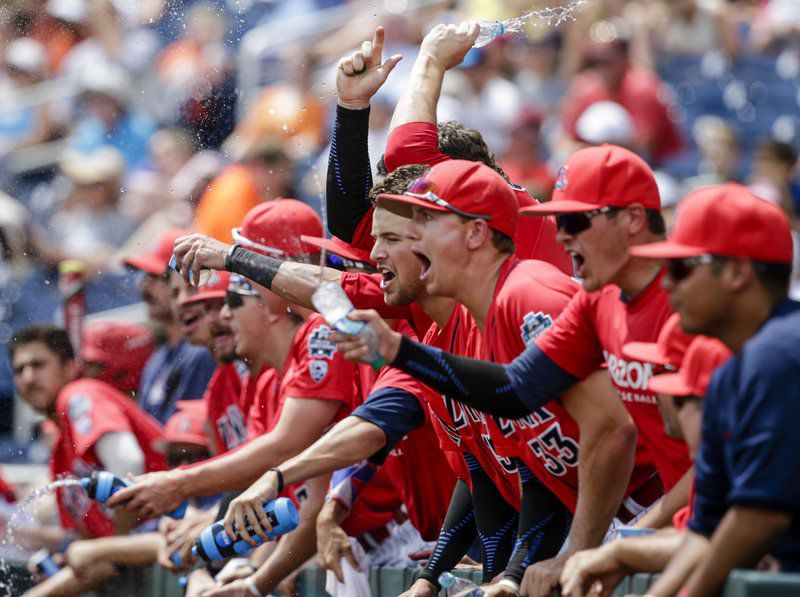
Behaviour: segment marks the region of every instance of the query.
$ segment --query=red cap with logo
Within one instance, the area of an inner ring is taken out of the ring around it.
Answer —
[[[628,250],[632,256],[651,258],[679,258],[696,257],[708,254],[720,256],[751,259],[755,261],[788,264],[792,263],[793,247],[790,223],[784,211],[779,207],[759,198],[742,185],[731,183],[703,187],[687,195],[679,206],[674,227],[670,240],[632,247]]]
[[[649,381],[649,389],[657,393],[675,396],[695,396],[704,397],[714,371],[731,356],[731,351],[719,340],[705,336],[698,336],[687,348],[680,371],[676,373],[670,373],[654,376]]]
[[[97,378],[106,382],[122,392],[127,393],[138,390],[142,371],[154,348],[154,341],[149,331],[143,326],[127,323],[107,321],[88,322],[84,328],[81,349],[82,360],[87,363],[97,363],[105,365]]]
[[[285,258],[299,255],[320,253],[317,247],[301,240],[301,235],[314,236],[323,236],[321,219],[310,206],[298,200],[281,198],[263,203],[253,208],[245,215],[241,226],[232,230],[233,239],[235,243],[249,249],[272,257]]]
[[[683,332],[680,326],[680,317],[678,313],[674,313],[667,319],[662,328],[655,343],[637,342],[631,342],[624,345],[622,349],[623,355],[629,359],[669,367],[676,369],[680,368],[686,349],[695,336]]]
[[[194,293],[182,299],[178,302],[178,306],[181,306],[207,300],[224,298],[230,281],[231,273],[227,271],[210,270],[210,276],[206,282],[195,288],[190,285],[186,287],[191,291],[194,290]]]
[[[173,443],[183,443],[194,444],[209,447],[210,442],[205,430],[207,418],[207,406],[204,400],[184,400],[176,403],[178,410],[167,420],[163,437],[156,443],[155,448],[161,450],[166,449],[166,444]]]
[[[326,249],[329,252],[349,260],[372,264],[369,252],[354,247],[337,237],[326,238],[319,236],[312,236],[302,235],[301,240],[317,247]]]
[[[514,192],[508,182],[496,172],[483,163],[461,160],[447,160],[436,165],[410,184],[402,195],[388,194],[379,195],[377,199],[380,205],[398,214],[410,217],[412,205],[435,211],[445,212],[449,211],[468,218],[486,220],[489,227],[507,235],[513,239],[517,234],[519,206]]]
[[[168,266],[173,253],[174,244],[177,238],[188,235],[188,231],[176,228],[169,228],[162,231],[157,238],[150,251],[142,254],[127,257],[123,259],[123,263],[130,267],[141,270],[147,273],[158,276],[164,274]]]
[[[550,202],[523,208],[520,212],[525,215],[541,215],[590,211],[606,207],[625,207],[638,203],[649,209],[661,210],[660,196],[653,171],[643,159],[628,149],[609,144],[577,150],[564,164],[559,171]]]

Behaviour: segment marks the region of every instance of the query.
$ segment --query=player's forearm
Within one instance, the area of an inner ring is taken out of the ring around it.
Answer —
[[[568,554],[600,545],[624,497],[634,463],[636,442],[636,430],[626,426],[617,429],[601,428],[594,432],[585,432],[581,428],[579,468],[579,490],[574,519],[570,530]]]
[[[424,54],[420,54],[412,69],[412,71],[395,109],[390,126],[390,131],[399,126],[411,122],[437,122],[436,109],[440,96],[445,69],[437,62]]]
[[[311,297],[318,285],[319,279],[319,267],[314,265],[294,262],[288,262],[259,254],[241,247],[237,246],[227,255],[225,262],[225,269],[243,276],[271,290],[280,296],[293,303],[306,308],[312,308]],[[324,268],[323,276],[325,280],[338,282],[341,278],[341,272],[330,268]]]
[[[273,434],[267,434],[258,437],[234,450],[199,464],[182,469],[180,481],[181,494],[186,497],[210,495],[246,488],[254,482],[270,468],[296,454],[302,447],[295,446],[293,442],[285,441]]]
[[[316,553],[316,519],[322,505],[327,484],[327,475],[312,480],[308,483],[309,487],[308,499],[301,505],[300,514],[301,522],[295,530],[283,537],[267,560],[254,575],[255,586],[265,595],[271,594],[280,582],[310,558]]]
[[[649,595],[664,597],[675,595],[685,583],[695,569],[706,557],[710,548],[710,543],[705,536],[690,531],[681,532],[681,540],[673,556],[657,581],[648,590]]]
[[[672,528],[663,530],[655,534],[641,537],[629,537],[611,542],[609,546],[613,551],[615,559],[621,563],[625,568],[638,572],[656,573],[663,572],[671,559],[678,550],[683,540],[683,534]]]
[[[709,554],[694,570],[687,584],[690,595],[703,595],[714,594],[720,591],[729,573],[737,567],[750,567],[755,565],[759,559],[766,555],[781,535],[790,527],[792,516],[785,512],[753,508],[733,507],[728,510],[711,539]]]
[[[297,483],[325,473],[331,473],[370,457],[386,445],[386,437],[382,430],[375,425],[358,417],[349,416],[342,420],[330,431],[302,452],[278,466],[283,474],[285,484]]]
[[[676,484],[656,503],[654,507],[641,518],[636,524],[637,527],[644,528],[653,528],[658,529],[670,526],[676,512],[688,504],[689,494],[694,478],[694,466],[692,466]]]

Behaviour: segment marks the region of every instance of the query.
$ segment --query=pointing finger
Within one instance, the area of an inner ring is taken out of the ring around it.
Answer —
[[[385,36],[385,32],[384,27],[380,26],[376,28],[374,35],[372,43],[373,49],[373,53],[377,60],[377,62],[381,60],[384,43]]]

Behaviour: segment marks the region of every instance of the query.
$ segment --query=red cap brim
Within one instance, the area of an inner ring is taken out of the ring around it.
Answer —
[[[530,216],[542,216],[565,213],[579,213],[599,209],[604,206],[599,204],[589,203],[573,200],[556,200],[525,207],[519,210],[519,214]]]
[[[661,365],[667,365],[669,362],[657,343],[631,342],[626,344],[622,348],[622,352],[625,357],[636,361]]]
[[[411,217],[412,213],[411,206],[415,205],[429,210],[443,212],[449,212],[447,208],[435,204],[427,200],[407,195],[381,194],[376,198],[379,205],[399,215],[406,217]]]
[[[705,248],[681,244],[669,240],[660,242],[634,246],[629,248],[629,254],[635,257],[658,259],[697,257],[709,253]]]
[[[128,266],[145,272],[154,275],[159,276],[165,273],[168,263],[164,263],[160,258],[152,254],[141,254],[143,255],[132,256],[123,259],[123,263]]]
[[[682,374],[679,372],[677,373],[669,373],[658,375],[651,377],[648,383],[648,389],[656,393],[674,396],[687,396],[693,393],[691,389],[686,383]]]
[[[205,447],[210,447],[210,443],[208,437],[204,435],[200,435],[192,433],[176,433],[172,434],[168,434],[153,442],[152,448],[163,453],[168,449],[169,444],[178,443],[184,443],[202,446]]]
[[[210,290],[204,292],[202,291],[185,298],[178,302],[178,306],[182,306],[207,300],[218,299],[224,299],[226,295],[226,290]]]
[[[325,249],[329,252],[333,253],[347,259],[371,264],[372,262],[368,252],[357,249],[338,239],[301,235],[301,240],[306,243]]]

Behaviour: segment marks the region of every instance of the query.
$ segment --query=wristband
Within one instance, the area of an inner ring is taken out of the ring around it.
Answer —
[[[501,585],[511,589],[517,597],[520,595],[520,585],[513,580],[508,578],[504,578],[496,584]]]
[[[278,467],[273,467],[268,470],[276,473],[278,481],[278,485],[277,492],[279,494],[283,492],[284,488],[284,480],[282,471]]]
[[[225,269],[229,271],[230,271],[230,263],[234,252],[239,245],[235,244],[232,244],[228,250],[225,257]]]
[[[245,579],[245,584],[247,588],[254,597],[265,597],[262,593],[256,586],[254,581],[253,576],[250,576]]]

